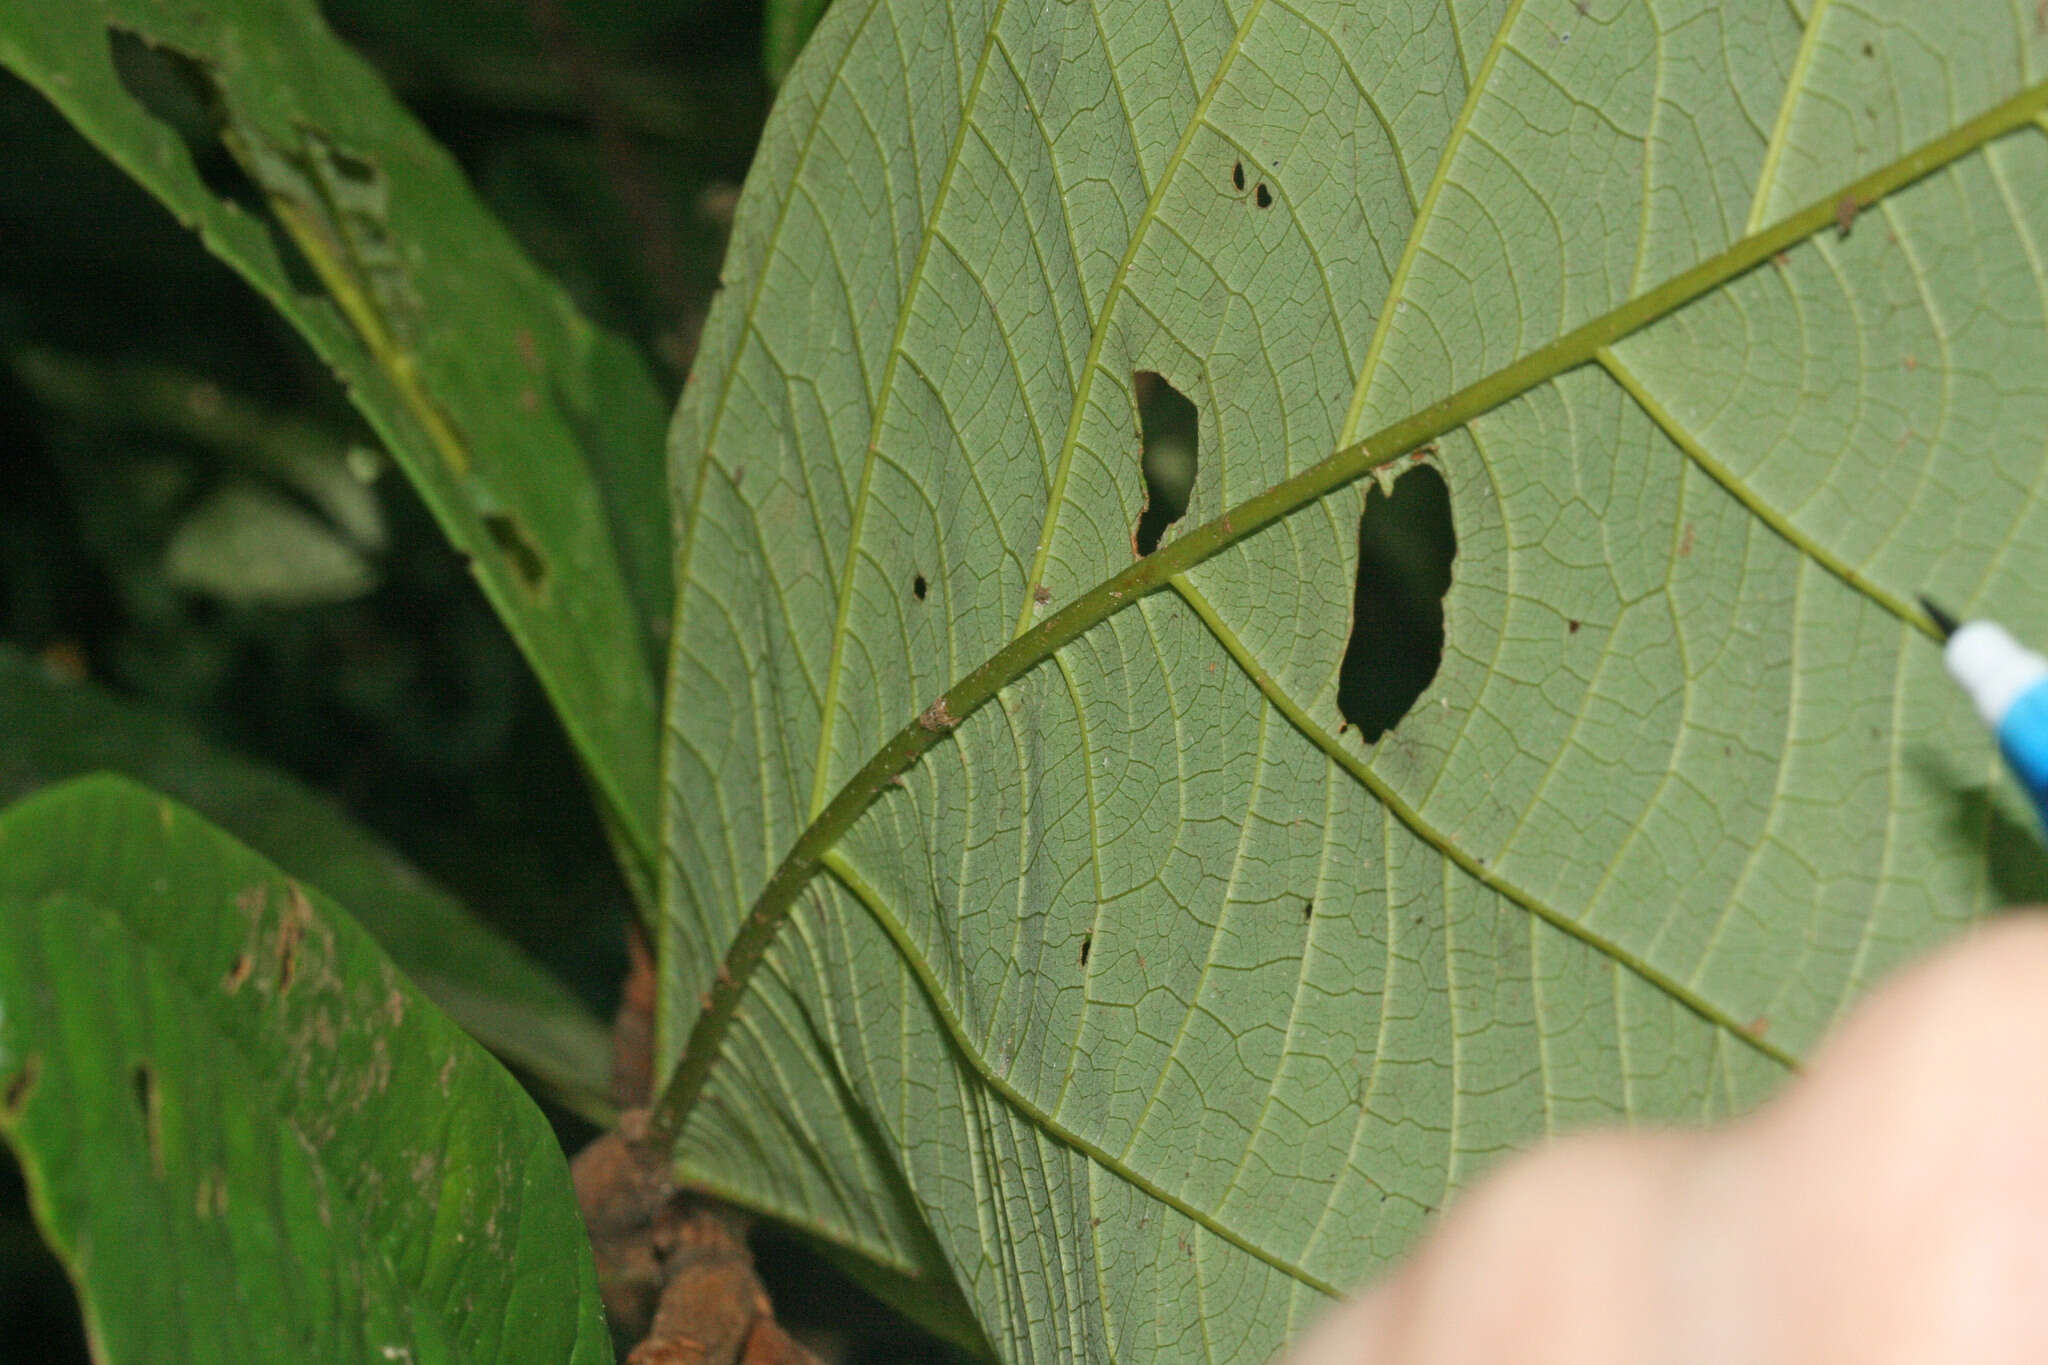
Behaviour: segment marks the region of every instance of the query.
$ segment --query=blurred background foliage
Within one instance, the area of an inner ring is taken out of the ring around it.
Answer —
[[[0,645],[34,657],[51,677],[92,682],[320,788],[557,974],[606,1018],[616,1004],[631,906],[575,762],[544,696],[468,574],[327,372],[288,326],[26,86],[0,74],[0,136],[10,173],[0,177]],[[538,262],[564,284],[588,316],[640,346],[674,399],[714,288],[729,219],[773,92],[827,0],[321,0],[330,23],[378,67]],[[762,1238],[763,1267],[783,1318],[843,1360],[949,1359],[940,1348],[914,1340],[786,1233]],[[0,1360],[87,1359],[68,1285],[40,1247],[16,1171],[0,1154]],[[574,1117],[549,1109],[571,1150],[591,1133]]]

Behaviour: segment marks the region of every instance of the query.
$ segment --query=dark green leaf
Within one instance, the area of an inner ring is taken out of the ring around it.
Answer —
[[[74,1279],[98,1358],[111,1362],[598,1362],[610,1359],[590,1255],[570,1193],[565,1162],[544,1121],[509,1076],[434,1009],[340,909],[186,810],[123,779],[97,776],[39,794],[0,814],[0,1130],[21,1163],[39,1225]]]
[[[607,1032],[555,979],[327,800],[288,777],[213,748],[180,723],[119,701],[89,684],[54,682],[37,663],[0,648],[0,805],[54,782],[99,770],[121,773],[180,800],[299,879],[356,908],[356,918],[424,993],[485,1045],[527,1072],[571,1108],[597,1121],[607,1120],[610,1054]]]
[[[482,587],[541,678],[630,851],[637,884],[654,864],[657,717],[654,648],[667,629],[668,529],[659,453],[663,416],[655,383],[626,345],[589,327],[480,204],[453,163],[392,98],[373,73],[327,30],[311,0],[232,0],[171,8],[138,0],[0,0],[0,62],[43,92],[89,139],[168,206],[285,315],[329,362],[456,545],[471,556]]]

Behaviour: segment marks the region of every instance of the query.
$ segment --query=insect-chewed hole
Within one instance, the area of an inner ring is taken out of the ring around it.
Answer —
[[[1264,182],[1260,182],[1256,188],[1255,197],[1255,204],[1262,209],[1269,208],[1274,200],[1269,188]]]
[[[238,207],[267,228],[291,287],[300,294],[319,295],[325,291],[318,278],[272,213],[262,192],[232,155],[221,135],[227,120],[225,100],[212,68],[197,58],[153,42],[132,31],[111,25],[107,31],[110,63],[123,89],[182,142],[201,181],[216,198]]]
[[[922,573],[918,573],[913,577],[912,588],[913,597],[920,602],[926,599],[928,592],[928,583],[926,578]]]
[[[1146,484],[1146,504],[1133,532],[1134,547],[1139,556],[1149,555],[1157,548],[1166,529],[1185,515],[1197,470],[1199,421],[1196,406],[1156,372],[1140,371],[1133,374],[1133,389],[1141,430],[1141,468]]]
[[[517,517],[512,514],[500,512],[487,514],[483,517],[483,524],[490,537],[524,587],[536,596],[547,586],[547,566],[540,550]]]
[[[1237,191],[1242,192],[1247,184],[1242,161],[1234,162],[1232,176],[1233,186]]]
[[[1445,638],[1442,600],[1449,587],[1456,546],[1448,488],[1439,471],[1420,464],[1400,475],[1390,496],[1375,482],[1370,485],[1360,522],[1352,629],[1339,672],[1338,707],[1345,720],[1358,728],[1366,743],[1374,743],[1404,717],[1438,672]]]

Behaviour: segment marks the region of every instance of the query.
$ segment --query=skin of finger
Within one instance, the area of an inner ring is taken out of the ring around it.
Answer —
[[[1822,1049],[1809,1073],[1757,1116],[1707,1137],[1604,1135],[1574,1139],[1517,1161],[1456,1206],[1423,1249],[1382,1286],[1333,1312],[1289,1358],[1289,1365],[1443,1365],[1482,1360],[1605,1362],[1858,1362],[2048,1360],[2048,1060],[2048,919],[2015,913],[1887,984]]]
[[[1776,1101],[1708,1147],[1681,1174],[1676,1223],[1693,1231],[1673,1241],[1667,1307],[1672,1323],[1670,1359],[1884,1363],[1938,1360],[2048,1361],[2048,918],[2030,911],[2006,916],[1888,983],[1820,1050],[1808,1074]]]
[[[1457,1365],[1512,1361],[1522,1365],[1586,1365],[1639,1360],[1629,1353],[1651,1328],[1641,1318],[1650,1306],[1638,1291],[1645,1259],[1660,1252],[1660,1231],[1679,1169],[1701,1138],[1674,1134],[1594,1135],[1562,1142],[1519,1159],[1454,1205],[1435,1234],[1389,1282],[1336,1310],[1287,1358],[1287,1365]]]

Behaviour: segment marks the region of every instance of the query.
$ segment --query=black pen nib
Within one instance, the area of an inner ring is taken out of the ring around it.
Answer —
[[[1944,611],[1923,595],[1918,600],[1926,614],[1936,627],[1945,641],[1954,635],[1960,624],[1956,618]]]

